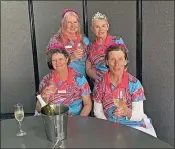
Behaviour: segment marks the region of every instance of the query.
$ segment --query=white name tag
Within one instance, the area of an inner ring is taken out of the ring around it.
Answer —
[[[66,48],[72,48],[72,45],[68,45],[66,46],[64,47]]]
[[[58,90],[58,93],[66,93],[66,90]]]

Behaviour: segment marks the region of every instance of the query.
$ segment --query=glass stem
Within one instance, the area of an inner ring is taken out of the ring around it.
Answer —
[[[21,125],[22,127],[22,122],[20,120],[19,122],[19,126],[20,132],[22,132]]]

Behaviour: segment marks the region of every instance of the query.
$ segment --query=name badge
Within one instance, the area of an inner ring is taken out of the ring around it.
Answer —
[[[68,45],[66,46],[64,47],[66,48],[72,48],[72,45]]]
[[[58,93],[66,93],[66,90],[58,90]]]

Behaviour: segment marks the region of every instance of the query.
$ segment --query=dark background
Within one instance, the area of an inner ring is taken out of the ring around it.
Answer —
[[[145,92],[147,99],[144,104],[145,112],[148,116],[152,118],[155,129],[159,138],[168,143],[174,146],[174,1],[143,1],[142,8],[143,25],[142,58],[142,63],[143,73],[142,75]],[[33,60],[31,38],[29,15],[28,6],[28,1],[1,1],[1,113],[13,113],[14,109],[13,105],[19,102],[24,104],[25,113],[33,113],[35,106],[35,82]],[[94,38],[90,28],[92,15],[98,11],[104,13],[108,16],[110,25],[110,33],[113,35],[117,35],[122,36],[129,50],[129,72],[136,76],[136,11],[136,1],[87,1],[87,10],[89,26],[88,31],[91,42]],[[83,9],[81,1],[33,1],[33,10],[35,21],[36,44],[38,56],[39,77],[40,81],[49,71],[46,64],[46,58],[45,53],[47,45],[51,36],[58,31],[61,18],[61,14],[65,8],[69,8],[76,9],[80,14],[82,29],[83,31]]]

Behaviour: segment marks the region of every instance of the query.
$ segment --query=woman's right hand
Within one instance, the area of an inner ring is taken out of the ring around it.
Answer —
[[[75,49],[70,57],[71,61],[76,61],[74,60],[81,59],[83,57],[84,51],[82,48],[79,48]]]
[[[42,98],[43,98],[46,103],[49,103],[50,96],[54,94],[55,93],[57,89],[55,85],[50,85],[48,86],[44,89],[43,90],[41,93]]]

